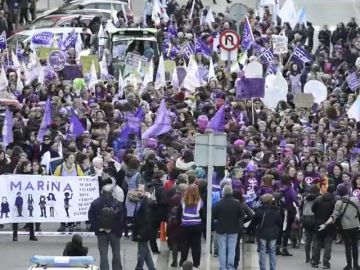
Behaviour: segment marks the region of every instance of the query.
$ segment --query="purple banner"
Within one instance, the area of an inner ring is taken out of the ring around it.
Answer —
[[[51,44],[53,40],[54,34],[50,32],[42,32],[37,34],[36,34],[32,36],[32,42],[33,44],[42,45],[51,45]]]

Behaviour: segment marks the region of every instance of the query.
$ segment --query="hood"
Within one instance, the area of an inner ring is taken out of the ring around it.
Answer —
[[[306,196],[306,200],[309,201],[313,201],[319,196],[321,195],[319,194],[309,194]]]
[[[334,200],[334,195],[331,193],[327,192],[323,194],[321,198],[323,201],[329,201]]]
[[[134,169],[124,168],[125,174],[126,176],[131,177],[136,173],[139,171],[136,169]]]

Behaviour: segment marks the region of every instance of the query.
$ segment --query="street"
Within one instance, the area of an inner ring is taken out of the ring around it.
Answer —
[[[27,236],[19,236],[19,242],[12,242],[11,235],[0,235],[1,265],[1,270],[26,270],[31,265],[30,258],[34,255],[62,255],[63,250],[67,241],[70,241],[71,237],[40,237],[38,242],[29,241]],[[277,269],[282,270],[288,269],[295,270],[303,270],[312,269],[309,264],[305,264],[304,246],[303,245],[298,249],[289,249],[295,255],[291,257],[287,257],[277,256]],[[135,269],[137,254],[137,250],[136,243],[123,238],[121,242],[121,255],[123,266],[123,270],[131,270]],[[158,270],[175,269],[170,267],[171,259],[168,251],[166,242],[160,243],[161,255],[154,255],[154,261]],[[338,245],[334,243],[333,247],[331,263],[333,269],[342,269],[345,265],[345,257],[343,245]],[[89,247],[89,255],[94,256],[98,266],[99,262],[99,256],[95,237],[84,237],[83,241],[85,246]],[[218,269],[218,258],[212,257],[212,265],[211,269]],[[201,269],[205,269],[205,255],[203,249]],[[256,258],[255,246],[252,247],[253,253],[251,256],[246,255],[247,258],[252,257]],[[252,269],[258,269],[256,260],[252,262]],[[7,226],[2,232],[9,230],[9,226]],[[202,247],[204,250],[205,244],[203,241]]]

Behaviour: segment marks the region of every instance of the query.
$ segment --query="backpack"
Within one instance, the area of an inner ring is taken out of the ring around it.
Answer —
[[[310,228],[315,226],[315,217],[313,212],[312,211],[312,206],[315,200],[311,201],[306,200],[304,201],[303,212],[301,217],[301,221],[304,228]]]
[[[116,222],[116,217],[118,210],[113,206],[106,204],[104,204],[100,212],[99,223],[99,229],[110,230],[113,228]]]

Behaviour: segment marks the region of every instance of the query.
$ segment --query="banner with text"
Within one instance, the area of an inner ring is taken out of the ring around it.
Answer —
[[[0,214],[0,224],[7,223],[38,222],[69,222],[84,221],[88,220],[88,212],[91,202],[99,197],[99,192],[98,181],[96,177],[65,177],[49,176],[27,175],[2,175],[0,182],[0,197],[1,201]]]

